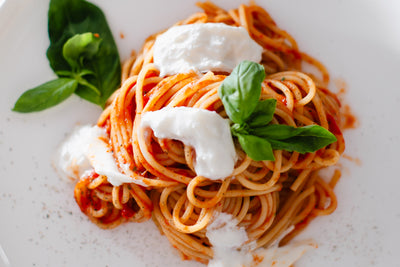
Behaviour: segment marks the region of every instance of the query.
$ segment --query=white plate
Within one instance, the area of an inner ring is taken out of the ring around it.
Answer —
[[[295,37],[301,48],[326,64],[334,80],[341,79],[346,82],[348,91],[346,98],[360,122],[359,128],[345,132],[346,154],[361,161],[361,165],[344,159],[340,162],[344,167],[343,176],[336,189],[339,202],[337,210],[333,215],[315,220],[301,238],[313,237],[319,243],[319,248],[306,254],[296,266],[400,266],[398,259],[400,212],[400,176],[396,167],[399,163],[400,139],[399,115],[400,111],[400,2],[396,0],[378,1],[337,0],[265,1],[259,3],[267,9],[280,26]],[[48,44],[47,29],[47,1],[21,0],[6,0],[0,9],[0,243],[12,266],[200,266],[193,262],[182,262],[165,238],[160,235],[152,222],[140,224],[125,224],[113,230],[100,230],[82,215],[73,198],[73,185],[59,179],[51,165],[52,156],[57,146],[76,124],[94,123],[101,109],[75,97],[50,110],[33,114],[20,114],[9,111],[22,92],[54,77],[45,56]],[[118,1],[96,0],[105,12],[119,47],[122,59],[127,58],[131,49],[139,49],[146,36],[164,28],[198,10],[192,1],[138,1],[122,0]],[[215,2],[225,8],[236,8],[242,0]],[[5,254],[0,250],[0,266]],[[121,39],[120,32],[126,37]]]

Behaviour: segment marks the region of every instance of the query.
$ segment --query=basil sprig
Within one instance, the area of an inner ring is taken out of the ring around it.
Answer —
[[[21,95],[15,104],[13,111],[22,112],[31,112],[44,110],[60,103],[74,93],[88,101],[104,107],[106,101],[109,97],[120,85],[121,67],[118,50],[103,12],[96,6],[83,0],[51,0],[48,13],[48,29],[50,41],[50,45],[47,51],[47,57],[51,67],[59,78],[45,83],[27,91]]]
[[[326,129],[318,125],[311,125],[303,127],[294,127],[286,125],[274,124],[270,123],[273,117],[276,106],[276,99],[270,99],[260,100],[261,90],[261,84],[265,77],[265,72],[263,66],[254,62],[248,61],[242,61],[223,82],[219,88],[218,93],[230,120],[232,121],[231,130],[232,135],[236,137],[242,148],[252,159],[257,161],[266,160],[275,161],[273,150],[275,149],[291,151],[296,151],[300,153],[314,152],[336,141],[336,137]]]

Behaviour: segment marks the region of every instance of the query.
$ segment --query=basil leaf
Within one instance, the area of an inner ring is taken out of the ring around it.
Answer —
[[[265,71],[263,66],[257,63],[249,61],[243,61],[236,67],[229,76],[225,78],[218,90],[219,96],[223,103],[226,112],[231,120],[235,123],[241,124],[247,120],[255,109],[259,100],[261,92],[261,84],[265,77]]]
[[[47,82],[32,89],[25,91],[19,98],[15,104],[13,111],[21,112],[24,113],[44,110],[45,109],[56,105],[60,103],[73,94],[77,87],[78,83],[75,79],[69,78],[60,78]]]
[[[121,80],[121,76],[120,74],[121,70],[121,66],[119,61],[110,62],[106,63],[106,59],[103,64],[99,61],[92,61],[91,64],[93,64],[91,67],[96,76],[88,76],[87,79],[88,82],[96,87],[102,93],[99,95],[88,87],[79,85],[75,93],[82,98],[99,105],[104,108],[106,102],[110,95],[120,86]],[[118,69],[118,75],[112,75],[114,71]],[[110,69],[110,73],[106,72]]]
[[[271,98],[272,99],[268,99],[260,101],[259,101],[255,109],[247,121],[247,124],[252,128],[268,125],[271,121],[273,117],[276,106],[276,100]]]
[[[102,40],[101,38],[97,37],[92,33],[86,33],[82,34],[77,34],[70,38],[63,46],[63,55],[71,67],[75,70],[80,70],[83,65],[85,59],[86,60],[91,59],[98,53],[100,44]]]
[[[259,100],[261,92],[262,81],[265,77],[263,66],[253,62],[245,61],[239,64],[233,71],[223,82],[218,90],[219,96],[223,103],[226,112],[233,123],[231,126],[231,131],[232,135],[237,137],[242,149],[254,160],[274,160],[273,149],[292,151],[296,151],[302,153],[313,152],[337,141],[336,136],[324,128],[317,125],[296,128],[288,125],[274,125],[268,124],[272,121],[276,106],[277,100],[273,99]]]
[[[270,142],[273,149],[281,149],[289,151],[296,151],[300,153],[314,152],[336,141],[337,141],[336,137],[330,132],[326,129],[318,125],[312,125],[301,127],[296,128],[291,126],[285,125],[277,125],[273,124],[260,128],[252,129],[251,133],[260,137],[264,138]]]
[[[249,157],[256,161],[267,160],[274,161],[275,159],[273,153],[273,151],[271,145],[266,139],[262,138],[252,135],[238,134],[237,136],[240,144],[242,148],[246,153]]]
[[[50,62],[50,65],[55,72],[68,71],[72,69],[68,62],[63,56],[63,47],[67,40],[75,35],[90,32],[97,34],[101,37],[102,41],[96,54],[90,59],[83,61],[82,69],[90,70],[94,74],[86,79],[91,84],[98,88],[101,94],[99,95],[87,86],[79,85],[75,93],[81,97],[89,101],[104,107],[106,100],[120,84],[121,68],[119,56],[117,48],[103,12],[97,6],[82,0],[50,0],[48,16],[48,28],[50,41],[50,45],[47,51],[47,56]]]
[[[230,127],[232,135],[237,136],[240,134],[245,134],[245,135],[249,134],[249,130],[250,130],[249,126],[246,123],[240,124],[235,123]]]

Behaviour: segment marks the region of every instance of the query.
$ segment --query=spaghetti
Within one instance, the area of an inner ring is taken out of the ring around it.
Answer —
[[[108,105],[98,120],[97,125],[106,129],[109,138],[108,143],[121,172],[133,178],[137,183],[125,183],[119,186],[110,185],[105,176],[91,172],[82,177],[75,187],[75,198],[82,211],[100,228],[113,228],[124,222],[141,222],[152,218],[162,232],[185,259],[192,259],[205,263],[213,258],[212,246],[206,236],[206,229],[217,212],[230,213],[246,231],[250,242],[254,241],[257,247],[267,247],[293,225],[295,229],[287,234],[280,244],[286,244],[316,217],[329,214],[335,210],[337,202],[333,189],[340,176],[340,170],[336,171],[331,181],[327,182],[320,177],[318,170],[336,164],[346,147],[340,128],[341,123],[340,102],[335,94],[325,88],[330,79],[326,68],[318,61],[299,50],[296,41],[276,24],[266,11],[253,3],[228,12],[208,2],[198,4],[203,10],[176,24],[221,23],[244,27],[252,38],[264,48],[261,63],[268,75],[262,84],[261,99],[275,98],[277,105],[272,123],[289,125],[294,127],[317,124],[331,131],[338,138],[336,142],[313,153],[303,153],[274,150],[275,161],[254,161],[237,146],[238,159],[232,175],[223,180],[210,180],[195,174],[194,167],[195,150],[178,141],[146,136],[140,126],[141,115],[146,112],[158,110],[164,107],[188,106],[215,111],[226,118],[225,111],[216,91],[227,74],[210,72],[203,74],[192,72],[163,77],[159,77],[159,70],[153,65],[152,48],[157,34],[148,37],[139,55],[133,54],[123,67],[122,87],[108,100]],[[302,73],[304,62],[313,65],[317,71],[315,75]]]

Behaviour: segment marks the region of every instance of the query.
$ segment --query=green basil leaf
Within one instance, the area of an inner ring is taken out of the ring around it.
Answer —
[[[71,67],[75,70],[80,70],[83,65],[85,59],[86,60],[91,59],[98,53],[100,44],[102,39],[89,32],[90,33],[77,34],[70,38],[63,46],[63,55]]]
[[[259,100],[261,92],[261,84],[265,77],[265,71],[263,66],[257,63],[249,61],[243,61],[235,68],[229,76],[225,78],[218,90],[219,96],[230,119],[235,123],[241,124],[247,120],[255,109]]]
[[[95,86],[102,93],[99,95],[94,91],[85,87],[81,87],[79,86],[75,93],[79,96],[91,102],[99,105],[104,108],[106,102],[110,95],[120,86],[121,80],[121,76],[120,74],[121,70],[121,66],[119,61],[110,62],[102,61],[105,63],[101,63],[100,61],[92,61],[91,64],[93,64],[91,67],[96,76],[88,76],[86,79],[89,83]],[[113,71],[118,69],[118,75],[112,75]],[[110,69],[110,73],[106,72]]]
[[[246,123],[240,124],[235,123],[230,127],[232,135],[237,136],[241,134],[245,134],[245,135],[249,134],[249,130],[250,130],[249,126]]]
[[[259,101],[255,109],[247,121],[248,125],[252,128],[268,125],[271,121],[273,117],[276,106],[276,99],[268,99],[260,101]]]
[[[278,125],[273,124],[260,128],[252,129],[251,133],[260,137],[267,139],[271,144],[273,149],[280,149],[290,151],[296,151],[301,153],[314,152],[336,141],[337,141],[336,137],[330,132],[326,129],[318,125],[312,125],[301,127],[296,128],[291,126],[285,125]]]
[[[256,161],[267,160],[273,161],[275,160],[273,152],[271,145],[266,139],[262,138],[252,135],[238,134],[237,136],[240,144],[242,148],[246,153],[249,157]]]
[[[60,103],[73,94],[77,87],[78,83],[75,79],[67,78],[59,78],[54,80],[47,82],[32,89],[25,91],[19,98],[15,104],[13,111],[25,113],[29,112],[40,111],[56,105]]]
[[[84,86],[79,86],[75,93],[81,97],[89,101],[104,107],[105,103],[108,98],[120,85],[121,67],[118,51],[105,17],[102,11],[96,6],[83,0],[50,0],[48,16],[48,29],[50,41],[50,45],[47,51],[47,56],[50,62],[50,65],[55,72],[73,70],[66,60],[63,56],[63,47],[67,40],[77,34],[91,32],[99,35],[102,41],[96,54],[90,59],[84,60],[82,68],[93,72],[93,76],[87,77],[87,81],[98,89],[101,94],[99,95],[88,87]]]

